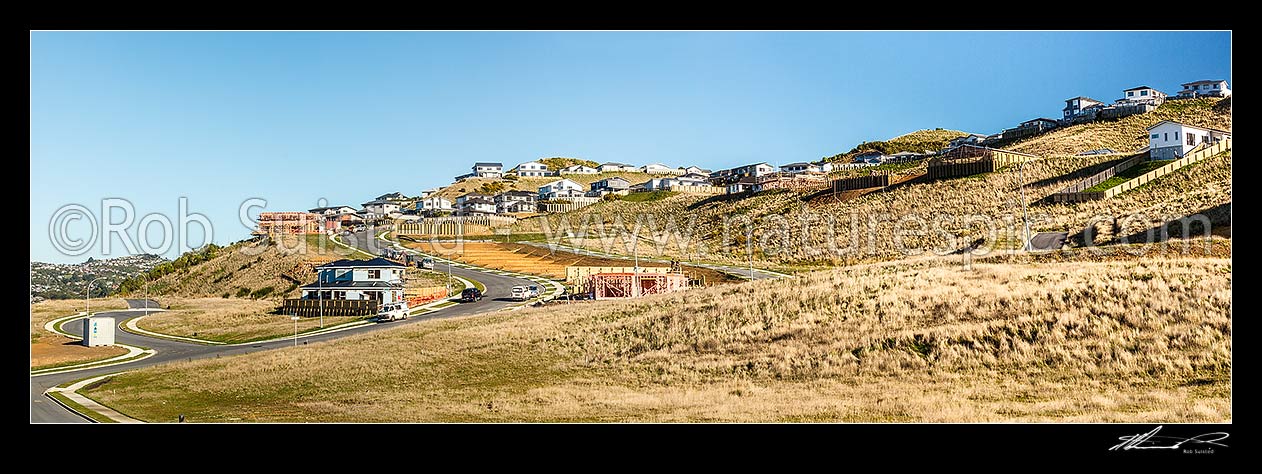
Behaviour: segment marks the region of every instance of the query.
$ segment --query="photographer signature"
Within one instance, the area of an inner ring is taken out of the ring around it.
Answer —
[[[1171,436],[1160,436],[1156,434],[1164,427],[1158,426],[1147,433],[1141,434],[1122,436],[1117,439],[1123,441],[1108,450],[1155,449],[1182,449],[1186,443],[1191,447],[1202,445],[1218,446],[1227,447],[1227,445],[1218,442],[1225,439],[1229,436],[1227,432],[1212,432],[1186,438]]]

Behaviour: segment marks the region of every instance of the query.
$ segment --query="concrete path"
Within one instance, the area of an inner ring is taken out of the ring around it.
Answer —
[[[49,389],[44,393],[51,393],[56,392],[80,405],[87,409],[118,423],[143,423],[140,421],[126,416],[89,398],[76,393],[76,391],[94,382],[117,374],[108,374],[83,380],[64,388],[53,387]]]

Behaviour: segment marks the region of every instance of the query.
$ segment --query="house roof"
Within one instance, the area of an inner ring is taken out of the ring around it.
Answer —
[[[504,196],[535,196],[537,193],[521,190],[514,190],[510,191],[498,194]]]
[[[362,204],[363,206],[367,206],[377,204],[386,205],[384,204],[394,205],[398,205],[398,203],[386,200],[376,199],[377,200],[370,201]]]
[[[466,199],[482,197],[489,197],[489,195],[481,193],[474,192],[470,192],[460,196],[457,198],[464,198]]]
[[[1048,118],[1042,117],[1038,117],[1040,118],[1031,119],[1021,123],[1027,123],[1040,121],[1055,122],[1059,122],[1055,119]]]
[[[1154,88],[1144,85],[1146,86],[1140,86],[1132,88],[1126,89],[1124,89],[1124,92],[1129,91],[1145,89],[1152,89]]]
[[[338,281],[321,283],[317,281],[316,283],[307,284],[299,288],[303,289],[324,290],[332,290],[352,288],[396,289],[404,286],[400,283],[394,283],[383,281]]]
[[[1065,100],[1068,101],[1074,100],[1076,99],[1087,100],[1089,101],[1102,103],[1101,101],[1087,97],[1083,96],[1076,96],[1078,97],[1073,97]]]
[[[799,166],[808,166],[812,165],[811,163],[803,162],[793,162],[795,163],[784,164],[786,165],[781,165],[781,168]]]
[[[561,179],[550,182],[539,187],[541,188],[555,185],[562,182],[569,182],[577,186],[582,187],[578,183],[572,180],[565,178],[566,179]]]
[[[474,167],[503,167],[503,163],[493,162],[478,162],[474,164]]]
[[[368,260],[360,260],[342,259],[315,267],[319,269],[340,268],[386,267],[404,267],[404,265],[379,257]]]
[[[594,169],[594,168],[581,164],[576,164],[571,166],[563,168],[563,170],[567,170],[578,169],[587,168]]]
[[[907,151],[903,151],[895,153],[894,153],[889,156],[913,156],[918,155],[918,153]]]
[[[1214,131],[1227,134],[1231,134],[1231,132],[1225,130],[1214,128],[1197,126],[1175,121],[1169,120],[1163,120],[1146,128],[1146,130],[1151,130],[1163,124],[1168,123],[1176,124],[1184,127],[1207,131]]]
[[[885,154],[877,150],[869,150],[867,151],[861,152],[855,155],[856,157],[860,156],[877,155],[883,155]]]
[[[1227,82],[1224,80],[1201,80],[1180,84],[1184,86],[1198,84],[1212,84],[1216,83]]]
[[[613,177],[607,178],[594,182],[596,183],[605,182],[607,183],[615,180],[625,182],[623,183],[628,183],[630,182],[626,179],[619,176],[615,176]]]
[[[644,168],[653,167],[655,166],[665,168],[670,168],[670,167],[664,164],[660,163],[650,163],[652,164],[647,164],[642,167]]]
[[[601,166],[618,166],[622,167],[633,166],[628,164],[613,162],[608,162],[600,165]]]
[[[406,199],[406,196],[401,193],[397,192],[391,192],[393,193],[388,193],[377,197],[376,200],[399,199]]]
[[[465,205],[476,204],[486,204],[495,205],[494,201],[491,200],[484,197],[477,197],[473,198],[465,199],[464,203]]]
[[[350,206],[330,206],[328,207],[322,207],[311,209],[307,212],[316,213],[320,213],[324,211],[331,210],[336,210],[344,208],[354,209]]]

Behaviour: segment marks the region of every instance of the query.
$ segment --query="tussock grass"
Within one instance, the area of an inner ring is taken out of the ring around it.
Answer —
[[[137,323],[139,328],[164,334],[230,343],[251,341],[293,334],[294,325],[289,315],[271,314],[277,307],[277,301],[231,298],[180,298],[167,300],[171,307],[170,311],[152,313]],[[298,321],[299,332],[319,327],[320,317],[304,317]],[[364,318],[359,316],[324,317],[326,327]]]
[[[1215,106],[1221,102],[1230,105],[1230,99],[1200,98],[1167,101],[1152,112],[1115,119],[1071,126],[1015,142],[1003,147],[1011,150],[1039,155],[1072,154],[1103,148],[1109,148],[1122,153],[1137,150],[1149,145],[1146,128],[1163,120],[1173,120],[1198,126],[1231,130],[1231,106]]]
[[[799,280],[760,281],[624,301],[588,302],[410,325],[331,342],[220,359],[173,363],[121,375],[88,394],[133,416],[152,421],[172,421],[182,412],[192,421],[1036,421],[1218,422],[1231,420],[1230,259],[1139,259],[1124,262],[976,263],[970,272],[942,259],[879,264],[808,274]]]

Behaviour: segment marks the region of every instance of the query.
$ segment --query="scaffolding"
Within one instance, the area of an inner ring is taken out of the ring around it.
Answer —
[[[647,295],[669,293],[687,289],[689,285],[689,279],[685,274],[681,273],[617,272],[619,273],[599,273],[589,276],[586,283],[586,291],[590,293],[594,299],[631,298]]]

